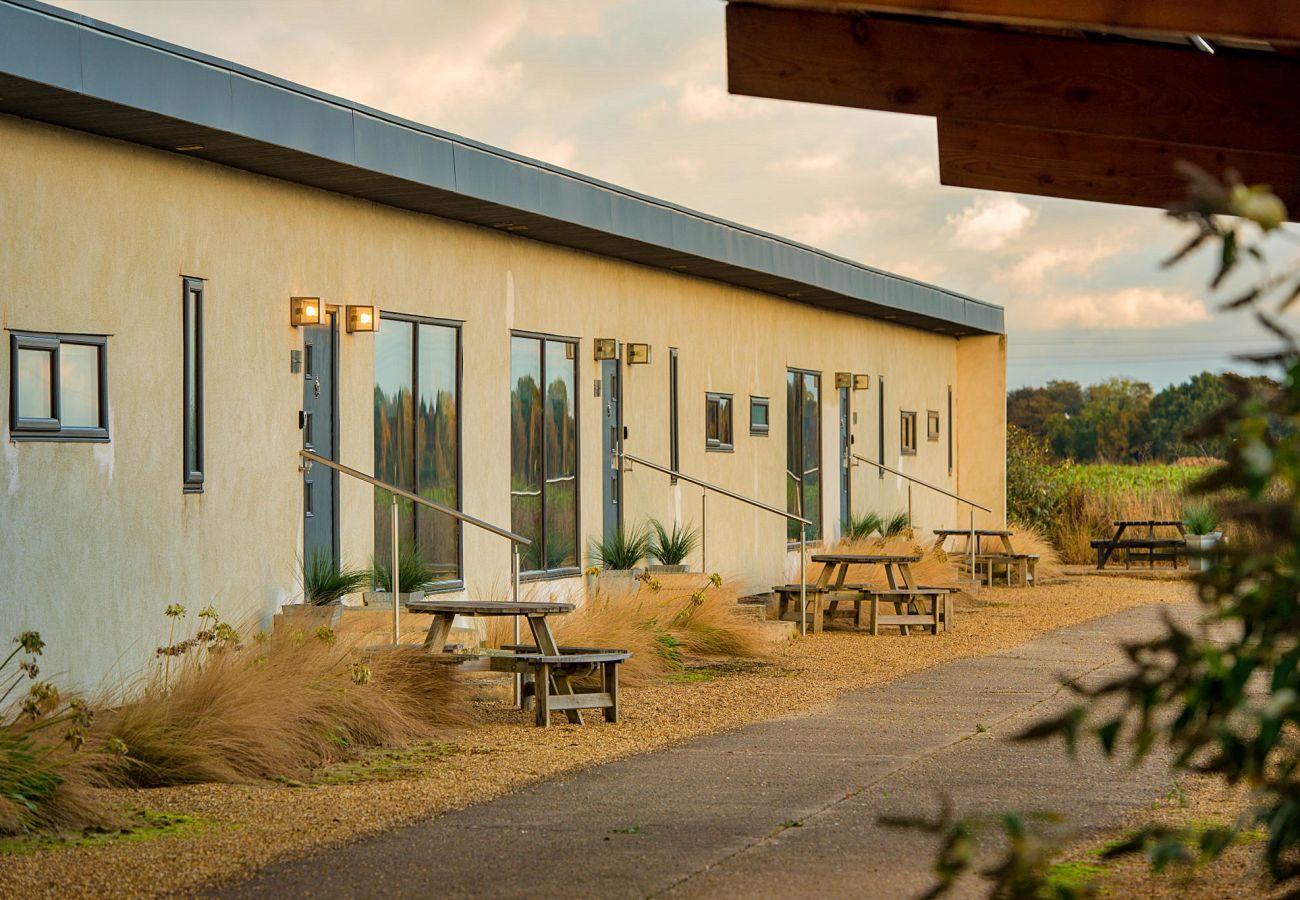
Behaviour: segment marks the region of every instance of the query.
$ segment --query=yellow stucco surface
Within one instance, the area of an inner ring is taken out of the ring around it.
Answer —
[[[1005,340],[999,337],[954,339],[877,320],[820,310],[785,299],[378,205],[166,153],[0,115],[0,235],[0,327],[17,330],[107,334],[112,442],[105,444],[21,442],[0,441],[0,636],[38,628],[49,642],[45,670],[84,683],[135,672],[167,635],[163,607],[181,601],[193,611],[211,602],[229,619],[267,619],[278,604],[294,598],[302,533],[298,422],[303,383],[289,363],[302,338],[287,320],[290,295],[321,296],[328,304],[374,303],[389,311],[463,320],[463,509],[489,521],[509,525],[509,332],[514,329],[577,337],[582,545],[601,528],[601,408],[594,392],[593,337],[650,343],[651,364],[624,368],[627,451],[668,463],[668,347],[679,348],[681,469],[781,508],[785,503],[785,381],[787,366],[822,372],[823,523],[832,537],[839,521],[836,371],[870,374],[872,389],[853,392],[855,451],[876,458],[879,375],[885,376],[886,463],[990,505],[1003,521]],[[758,590],[786,576],[784,522],[715,496],[708,503],[707,565]],[[181,491],[181,276],[206,278],[206,484],[201,495]],[[373,471],[373,335],[339,335],[340,460]],[[641,467],[626,475],[625,516],[699,521],[699,491]],[[472,596],[499,596],[508,589],[508,547],[500,538],[468,528],[464,536],[465,581]],[[348,563],[365,563],[372,549],[372,489],[343,478],[340,495],[342,556]],[[906,482],[859,465],[853,472],[853,510],[890,512],[907,507]],[[704,392],[735,395],[734,453],[705,452]],[[916,521],[927,529],[966,522],[953,501],[917,488],[912,494]],[[749,395],[771,397],[771,433],[749,435]],[[899,456],[899,410],[918,412],[918,454]],[[957,414],[955,471],[948,473],[946,403],[951,385]],[[578,586],[572,579],[529,584],[530,594],[562,594]],[[926,441],[926,410],[943,412],[941,440]],[[0,357],[0,385],[10,390],[8,347]]]

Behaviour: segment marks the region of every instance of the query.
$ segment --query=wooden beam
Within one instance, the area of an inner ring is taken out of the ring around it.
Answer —
[[[1300,129],[1295,125],[1294,100],[1300,81],[1300,62],[1268,54],[1206,54],[1194,50],[1123,41],[1090,40],[988,30],[944,23],[873,19],[862,16],[731,4],[727,8],[729,88],[733,93],[862,108],[1212,146],[1224,144],[1266,152],[1300,153]]]
[[[868,11],[933,16],[969,21],[1094,30],[1109,30],[1166,35],[1199,35],[1209,38],[1243,39],[1285,43],[1300,42],[1300,9],[1283,0],[1100,0],[759,0],[759,5],[846,11]]]
[[[1293,220],[1300,216],[1300,156],[1257,153],[1226,148],[1107,137],[941,118],[938,123],[940,181],[946,185],[1159,208],[1184,198],[1187,184],[1174,170],[1174,162],[1185,159],[1216,175],[1235,168],[1247,183],[1268,183],[1286,204]]]

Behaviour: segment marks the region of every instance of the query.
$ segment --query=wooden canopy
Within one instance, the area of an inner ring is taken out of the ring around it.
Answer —
[[[1215,174],[1234,168],[1250,183],[1269,183],[1295,216],[1300,214],[1300,124],[1295,113],[1300,81],[1300,3],[1259,0],[869,0],[733,0],[727,7],[728,83],[732,93],[933,116],[938,119],[940,181],[949,185],[1161,208],[1183,197],[1185,184],[1172,165],[1183,158]]]

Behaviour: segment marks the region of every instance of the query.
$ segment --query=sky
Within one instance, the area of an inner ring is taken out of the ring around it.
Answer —
[[[1169,271],[1160,265],[1186,233],[1159,211],[947,187],[938,184],[935,124],[930,118],[734,96],[726,92],[724,4],[721,0],[370,0],[366,3],[286,0],[55,0],[59,6],[239,63],[395,114],[892,271],[1001,305],[1007,312],[1009,388],[1067,378],[1089,384],[1114,376],[1132,377],[1160,388],[1206,369],[1252,371],[1231,356],[1270,345],[1246,315],[1220,313],[1205,289],[1214,261],[1205,255]]]

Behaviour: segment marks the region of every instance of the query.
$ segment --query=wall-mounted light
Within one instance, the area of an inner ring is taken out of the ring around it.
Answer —
[[[594,359],[597,361],[612,360],[616,358],[617,352],[617,340],[609,338],[597,338],[593,340],[594,352]]]
[[[345,309],[345,325],[347,333],[362,332],[373,332],[379,329],[379,307],[373,306],[347,305]]]
[[[871,377],[867,374],[855,374],[853,377],[853,390],[869,390],[871,383]]]
[[[853,378],[852,373],[846,372],[835,372],[835,386],[837,389],[844,388],[851,388]]]
[[[291,297],[291,325],[297,327],[308,325],[320,325],[323,320],[323,306],[319,297]]]
[[[631,365],[650,363],[650,345],[647,343],[627,343],[626,348],[627,363]]]

